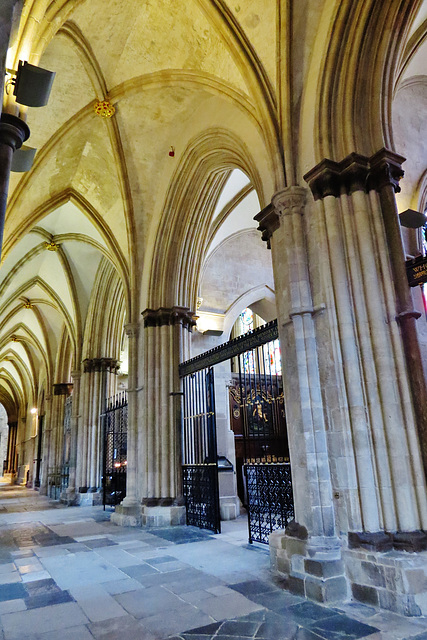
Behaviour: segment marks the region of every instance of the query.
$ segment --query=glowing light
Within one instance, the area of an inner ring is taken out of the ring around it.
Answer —
[[[34,415],[37,414],[37,408],[32,408],[30,411],[30,413]]]

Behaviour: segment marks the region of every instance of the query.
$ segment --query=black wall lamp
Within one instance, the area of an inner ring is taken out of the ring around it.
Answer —
[[[10,171],[27,171],[31,168],[36,150],[30,147],[22,147],[23,143],[30,137],[30,129],[24,120],[10,113],[1,113],[0,122],[0,254],[1,252],[8,191]],[[5,84],[6,93],[12,85],[17,104],[33,107],[41,107],[47,104],[50,94],[55,73],[39,67],[32,65],[25,61],[19,61],[18,71],[5,70],[10,77]]]

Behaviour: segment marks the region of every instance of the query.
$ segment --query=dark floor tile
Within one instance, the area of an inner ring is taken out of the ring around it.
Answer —
[[[360,622],[345,615],[337,615],[305,625],[312,631],[320,635],[327,640],[356,640],[379,631],[379,629]]]
[[[237,620],[229,620],[224,622],[223,622],[217,634],[219,636],[227,635],[237,637],[248,637],[252,638],[256,631],[259,626],[258,622],[245,621]]]
[[[255,594],[245,594],[248,599],[269,609],[278,613],[285,614],[288,612],[289,608],[301,604],[301,599],[285,591],[270,591],[272,592],[267,592]],[[306,604],[305,600],[302,604]],[[319,607],[322,611],[324,610]]]
[[[33,536],[34,540],[36,544],[42,547],[51,546],[64,545],[76,542],[74,539],[68,536],[59,536],[53,533],[47,534],[40,534]]]
[[[259,626],[255,636],[256,640],[281,640],[295,637],[299,628],[296,622],[287,619],[271,611],[264,612],[264,619]]]
[[[29,582],[24,585],[30,596],[36,596],[61,591],[54,580],[50,578],[51,579],[46,579]]]
[[[210,640],[214,638],[214,636],[210,635],[196,634],[198,635],[190,635],[186,633],[182,635],[182,636],[178,636],[178,640],[181,640],[181,637],[182,637],[183,640]],[[168,639],[168,640],[172,640],[171,639]],[[176,639],[172,639],[173,640],[175,640]]]
[[[150,533],[155,536],[172,542],[176,544],[182,544],[205,540],[208,540],[213,537],[214,533],[204,530],[200,530],[193,527],[170,527],[172,528],[158,529],[150,529]]]
[[[191,637],[194,640],[194,636],[201,635],[208,636],[213,635],[217,632],[220,627],[222,623],[220,622],[216,622],[211,624],[201,627],[196,628],[185,632],[185,636]]]
[[[313,632],[308,629],[306,629],[301,627],[296,631],[295,635],[292,635],[292,640],[324,640],[324,636],[320,636]],[[286,636],[284,639],[288,640],[289,636]]]
[[[64,603],[69,602],[73,602],[74,600],[68,592],[59,590],[49,593],[41,594],[29,597],[25,599],[25,602],[27,609],[32,609],[46,607],[52,605]]]
[[[117,546],[117,543],[107,538],[103,537],[104,538],[99,538],[95,539],[87,540],[84,541],[84,545],[90,548],[91,549],[99,548],[109,546]]]
[[[278,592],[278,588],[273,585],[263,581],[259,580],[253,580],[229,585],[229,589],[230,588],[246,596],[264,593],[273,592]]]
[[[21,599],[26,598],[28,594],[23,584],[18,582],[19,583],[0,584],[0,601],[5,601],[17,599]]]
[[[316,623],[330,617],[337,617],[337,614],[333,611],[325,607],[320,606],[312,602],[305,602],[288,606],[287,608],[286,615],[290,618],[304,626],[312,628],[312,623]]]

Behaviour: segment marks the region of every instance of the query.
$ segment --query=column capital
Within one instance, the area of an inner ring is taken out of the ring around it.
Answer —
[[[271,246],[270,240],[273,234],[280,226],[280,216],[274,207],[271,203],[259,212],[254,218],[259,224],[258,229],[261,233],[262,240],[266,242],[269,250]]]
[[[272,199],[272,204],[275,210],[279,215],[280,217],[296,213],[302,215],[303,215],[307,197],[307,187],[291,186],[280,191],[275,194]]]
[[[134,337],[138,337],[139,333],[139,326],[141,326],[137,323],[128,323],[124,325],[124,329],[126,334],[129,338]]]
[[[404,175],[401,165],[405,158],[389,150],[383,148],[371,157],[367,157],[353,152],[339,162],[328,159],[325,159],[304,175],[304,179],[309,185],[315,200],[323,199],[327,196],[339,197],[342,193],[350,195],[357,190],[369,191],[374,189],[378,191],[385,185],[392,185],[395,191],[400,191],[399,181]]]
[[[400,179],[405,175],[401,165],[405,161],[404,157],[384,148],[370,158],[370,167],[369,184],[370,188],[378,191],[387,186],[392,186],[396,193],[401,191],[399,184]]]
[[[73,384],[71,383],[56,383],[54,384],[53,385],[53,395],[56,396],[60,395],[64,395],[68,396],[71,395],[73,388]]]
[[[188,307],[175,306],[170,308],[164,308],[162,307],[156,310],[148,309],[142,312],[144,320],[144,327],[158,327],[168,325],[173,325],[180,324],[184,327],[190,330],[196,325],[193,312],[192,313]]]
[[[119,366],[119,361],[113,358],[104,357],[102,358],[95,358],[87,359],[83,360],[84,373],[96,371],[98,372],[103,371],[108,371],[112,373],[117,373]]]
[[[82,374],[81,371],[82,370],[74,370],[72,371],[71,372],[71,378],[74,380],[78,380],[80,379]]]
[[[261,212],[257,214],[254,218],[259,224],[258,230],[262,232],[262,240],[267,242],[267,247],[270,248],[270,240],[273,234],[280,226],[280,222],[283,216],[295,213],[303,214],[307,195],[307,188],[299,186],[290,186],[274,194],[271,203],[264,208]]]
[[[2,113],[0,119],[0,144],[5,144],[11,147],[13,151],[20,148],[24,142],[30,137],[30,131],[28,125],[20,118],[8,113]]]

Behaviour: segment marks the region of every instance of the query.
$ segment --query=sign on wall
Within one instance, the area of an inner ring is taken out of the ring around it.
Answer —
[[[406,267],[409,286],[413,287],[416,286],[421,285],[427,282],[427,257],[421,256],[414,259],[408,260],[406,262]]]

